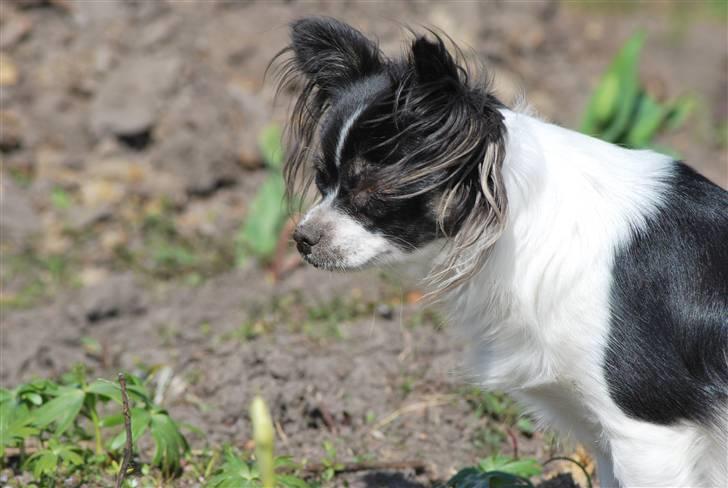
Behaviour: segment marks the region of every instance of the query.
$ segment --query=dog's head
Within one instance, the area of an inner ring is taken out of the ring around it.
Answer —
[[[284,84],[295,77],[304,81],[292,118],[288,158],[284,169],[289,190],[302,195],[313,180],[322,198],[303,217],[293,235],[299,251],[310,264],[327,269],[358,269],[374,263],[396,259],[439,238],[446,238],[456,252],[484,243],[483,236],[497,234],[503,223],[505,199],[500,173],[505,133],[500,103],[487,91],[487,85],[472,86],[458,52],[451,54],[440,36],[416,37],[401,60],[386,59],[377,45],[354,28],[330,18],[306,18],[292,24],[292,41]]]

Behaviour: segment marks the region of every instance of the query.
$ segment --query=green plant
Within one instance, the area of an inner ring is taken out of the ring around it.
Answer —
[[[257,463],[243,460],[233,449],[227,447],[224,451],[224,461],[218,472],[204,485],[208,488],[262,488],[263,486]],[[277,473],[275,478],[277,487],[286,488],[310,488],[309,484],[300,478],[293,475]],[[274,461],[274,470],[294,469],[299,466],[288,457],[277,457]]]
[[[61,466],[70,471],[85,464],[82,450],[80,447],[62,443],[57,438],[51,438],[44,447],[30,456],[25,463],[25,467],[31,469],[35,478],[40,480],[46,477],[53,477]]]
[[[110,409],[110,402],[122,405],[121,390],[118,384],[102,379],[88,382],[84,367],[79,366],[63,376],[59,382],[47,379],[36,380],[20,385],[12,390],[0,389],[0,455],[5,456],[8,448],[18,448],[22,468],[31,470],[38,480],[53,479],[59,469],[71,472],[87,464],[114,467],[113,456],[121,451],[126,439],[125,432],[116,433],[123,420],[122,414],[112,414],[102,418],[102,413]],[[170,474],[179,469],[181,458],[188,450],[187,442],[176,424],[165,410],[154,403],[142,380],[134,375],[127,375],[127,389],[134,406],[131,411],[132,440],[136,441],[147,432],[151,435],[154,446],[152,465],[159,467],[163,473]],[[22,459],[27,444],[40,447],[26,459]]]
[[[281,142],[282,133],[278,126],[269,126],[262,133],[259,139],[259,145],[265,163],[269,171],[268,176],[261,186],[250,205],[247,217],[237,236],[236,245],[237,249],[236,258],[239,265],[245,262],[250,255],[266,261],[271,258],[277,246],[279,235],[285,221],[287,213],[285,202],[285,186],[282,175],[283,153]]]
[[[471,406],[478,417],[488,417],[503,423],[507,427],[516,427],[521,434],[529,435],[533,434],[535,428],[531,420],[526,417],[522,416],[517,404],[505,394],[500,392],[488,391],[477,388],[472,388],[465,392],[465,397],[467,401]]]
[[[640,84],[639,73],[639,56],[645,41],[645,34],[637,33],[630,38],[615,57],[592,95],[582,120],[581,131],[607,141],[633,148],[653,147],[653,140],[662,130],[679,128],[693,109],[695,103],[692,97],[684,96],[668,102],[659,102]]]
[[[331,480],[335,476],[336,472],[342,470],[343,465],[337,461],[337,450],[330,441],[324,441],[323,445],[326,455],[322,460],[322,464],[324,467],[322,474],[322,479],[326,481]]]
[[[71,207],[72,202],[72,198],[66,191],[59,187],[57,187],[52,190],[51,195],[51,202],[55,208],[61,210],[65,210]]]
[[[445,487],[450,488],[534,488],[534,485],[527,479],[507,473],[495,471],[489,472],[484,472],[475,467],[468,467],[459,471],[446,483]]]
[[[487,453],[498,451],[503,442],[506,438],[506,434],[504,433],[502,428],[489,425],[476,429],[473,435],[472,442],[476,448],[483,450]]]
[[[494,455],[479,461],[478,466],[480,470],[485,472],[492,471],[499,471],[523,477],[531,477],[539,475],[542,471],[542,468],[538,461],[532,458],[526,458],[516,459],[506,456],[498,455]]]
[[[278,472],[282,469],[294,469],[298,467],[289,457],[275,457],[274,453],[275,433],[272,420],[266,403],[260,396],[256,396],[251,403],[250,413],[254,434],[256,459],[254,463],[243,460],[229,447],[225,449],[225,461],[218,474],[211,478],[206,486],[210,488],[273,488],[277,486],[285,488],[308,488],[309,486],[305,481],[295,476]]]
[[[542,471],[542,466],[533,458],[514,459],[506,456],[494,455],[479,461],[478,465],[465,468],[459,471],[444,485],[449,488],[501,488],[534,487],[528,478],[539,475]]]
[[[44,255],[35,251],[29,250],[21,253],[3,256],[3,264],[0,268],[0,285],[4,291],[0,299],[0,309],[23,308],[31,306],[55,292],[79,284],[74,273],[78,268],[75,258],[58,254]],[[9,292],[8,288],[20,290],[15,293]]]

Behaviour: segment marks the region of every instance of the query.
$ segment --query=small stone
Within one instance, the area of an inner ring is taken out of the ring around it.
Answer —
[[[388,304],[384,303],[379,303],[376,308],[376,312],[378,316],[386,320],[391,320],[393,317],[393,311],[392,307]]]
[[[74,163],[63,153],[49,146],[42,146],[35,152],[35,179],[34,186],[37,182],[58,183],[77,183],[78,179],[73,167]]]
[[[81,230],[103,221],[110,219],[113,215],[112,209],[111,205],[102,205],[94,208],[76,207],[70,210],[68,216],[68,224],[72,229]]]
[[[0,32],[0,49],[7,49],[12,47],[19,42],[26,38],[30,31],[32,25],[29,19],[24,15],[14,15],[5,23],[4,23]]]
[[[19,80],[19,73],[18,69],[15,64],[10,58],[10,57],[4,54],[0,54],[0,86],[13,86],[17,84]]]
[[[85,318],[92,323],[115,317],[132,314],[136,314],[144,310],[144,306],[142,302],[142,290],[132,274],[122,274],[108,279],[97,285],[84,290],[81,299],[82,307]]]
[[[239,144],[237,152],[237,161],[243,169],[250,170],[254,170],[262,168],[264,165],[263,159],[261,154],[253,137],[243,137]]]
[[[82,26],[98,24],[125,17],[128,12],[122,2],[97,1],[79,0],[73,0],[69,3],[75,21]]]
[[[23,242],[41,230],[42,226],[37,214],[26,194],[5,173],[0,176],[0,194],[3,196],[0,199],[0,239],[4,242],[19,243]]]
[[[106,180],[91,180],[82,182],[80,189],[81,198],[84,205],[88,207],[95,207],[108,204],[112,204],[120,202],[123,198],[125,194],[125,186],[119,183]]]
[[[6,111],[0,111],[0,151],[9,152],[17,149],[22,146],[22,128],[20,119],[14,112]]]
[[[101,86],[92,104],[90,125],[93,132],[100,138],[110,133],[116,136],[125,137],[137,136],[149,132],[156,122],[166,94],[175,84],[181,64],[177,58],[149,58],[133,59],[122,64],[113,71]]]
[[[108,270],[101,268],[94,267],[90,267],[82,270],[79,277],[81,282],[83,286],[91,286],[96,285],[107,279],[109,274]]]
[[[173,34],[177,24],[177,19],[173,17],[163,17],[147,25],[139,39],[139,46],[144,47],[150,47],[161,43],[169,38]]]
[[[127,243],[128,241],[128,236],[123,230],[119,229],[111,229],[113,230],[108,230],[103,233],[100,240],[101,246],[106,252],[110,252]]]

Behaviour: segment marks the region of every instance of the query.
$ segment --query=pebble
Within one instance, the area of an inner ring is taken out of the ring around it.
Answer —
[[[0,54],[0,86],[6,87],[7,86],[13,86],[18,83],[20,74],[18,68],[9,56],[5,54]]]
[[[168,93],[172,89],[179,74],[181,63],[177,58],[151,57],[143,57],[127,61],[116,67],[101,85],[91,107],[90,125],[93,133],[100,138],[109,133],[121,137],[138,135],[150,131],[156,123],[163,105],[163,101]]]
[[[20,148],[23,142],[21,121],[16,113],[9,111],[0,111],[0,140],[0,151],[9,152]]]
[[[27,37],[30,31],[32,25],[29,19],[23,15],[14,15],[7,22],[3,24],[3,28],[0,31],[0,49],[9,49]]]
[[[393,308],[389,305],[385,303],[379,303],[376,308],[376,312],[378,316],[386,320],[392,320],[394,313]]]

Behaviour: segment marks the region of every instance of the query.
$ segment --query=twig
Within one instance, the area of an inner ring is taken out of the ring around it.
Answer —
[[[283,429],[283,428],[279,420],[275,420],[274,423],[275,428],[277,433],[281,440],[284,446],[288,446],[288,437]]]
[[[118,373],[118,379],[120,384],[122,397],[122,405],[126,438],[123,458],[116,481],[116,488],[121,488],[126,475],[131,458],[133,449],[132,439],[131,420],[128,396],[127,391],[126,380],[123,373]]]
[[[513,456],[514,460],[519,458],[518,443],[516,435],[513,432],[511,428],[506,428],[506,432],[511,441],[513,448]]]
[[[332,414],[328,408],[324,404],[320,403],[318,406],[318,410],[321,416],[321,417],[329,431],[333,433],[337,433],[338,431],[337,425],[335,420]]]
[[[588,488],[592,488],[593,486],[591,477],[586,468],[583,464],[570,457],[564,456],[556,456],[549,459],[541,464],[544,466],[554,461],[566,461],[570,462],[574,464],[579,468],[586,478]]]
[[[427,465],[424,461],[408,460],[409,461],[385,462],[365,462],[337,463],[336,473],[356,472],[361,471],[386,470],[401,470],[412,469],[418,473],[427,472]],[[324,471],[331,466],[320,463],[311,463],[302,467],[302,470],[310,474],[316,474]]]
[[[418,411],[429,408],[445,405],[452,402],[456,396],[452,395],[433,395],[433,396],[423,401],[417,402],[401,407],[385,417],[374,425],[368,432],[371,434],[392,422],[404,414]]]
[[[292,236],[296,226],[296,220],[293,218],[289,218],[284,225],[281,230],[271,264],[271,270],[276,280],[278,280],[301,264],[303,263],[298,253],[292,256],[287,255],[289,244],[292,240]]]

